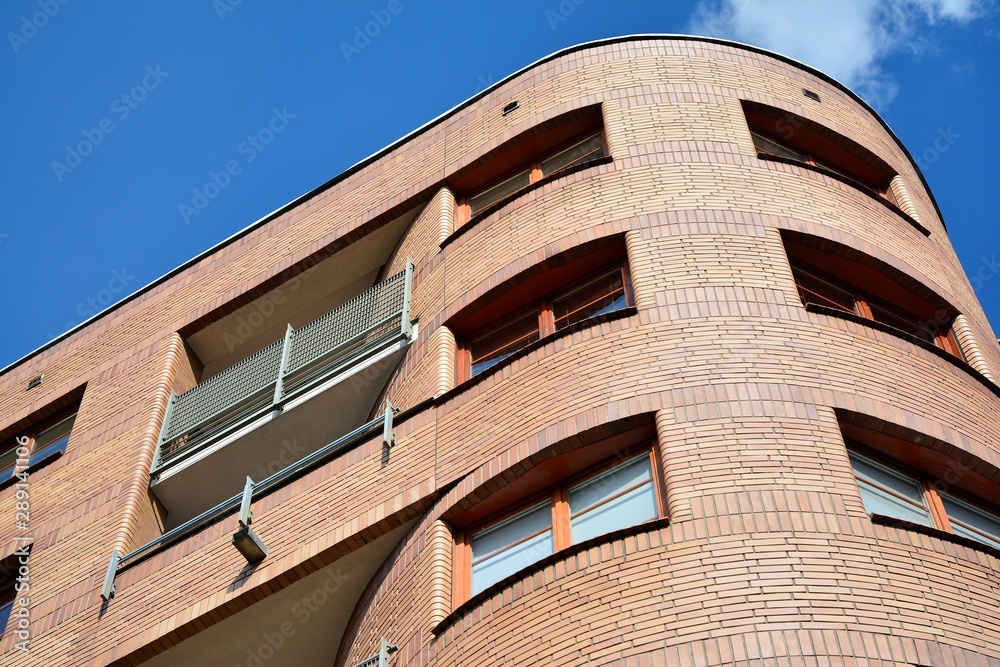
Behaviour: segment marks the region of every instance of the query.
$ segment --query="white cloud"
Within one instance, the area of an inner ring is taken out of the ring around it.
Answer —
[[[850,87],[876,107],[885,107],[897,93],[897,86],[892,77],[881,68],[880,61],[892,53],[902,50],[922,51],[924,38],[920,29],[941,21],[968,22],[978,17],[983,10],[980,0],[810,0],[700,0],[688,26],[692,33],[728,38],[760,46],[787,55],[823,71]]]

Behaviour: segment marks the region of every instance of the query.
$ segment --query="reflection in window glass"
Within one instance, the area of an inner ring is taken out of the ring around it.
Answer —
[[[552,301],[553,303],[553,313],[557,330],[594,316],[622,309],[627,306],[621,268],[617,268]]]
[[[572,542],[575,543],[622,528],[657,518],[657,512],[649,459],[648,455],[643,455],[609,470],[569,489],[568,494]]]
[[[802,162],[807,160],[806,155],[776,140],[751,130],[751,134],[755,147],[759,152]]]
[[[476,594],[497,581],[553,553],[552,524],[551,508],[549,503],[543,503],[518,514],[498,524],[475,533],[472,537],[472,595]]]
[[[512,193],[528,185],[530,180],[530,170],[525,170],[470,198],[470,214],[474,215],[478,211]]]
[[[929,328],[921,325],[916,317],[873,303],[868,303],[874,320],[905,332],[929,343],[935,344],[935,338]]]
[[[536,311],[530,311],[529,313],[503,324],[483,335],[474,339],[470,343],[470,348],[472,360],[472,377],[499,363],[523,347],[539,339],[538,316]]]
[[[934,527],[934,523],[925,501],[921,485],[916,479],[897,471],[888,468],[854,452],[850,452],[849,455],[857,480],[866,511],[871,514],[879,514]]]
[[[954,533],[989,544],[1000,549],[1000,516],[989,513],[961,500],[941,492],[941,498]]]
[[[541,161],[541,170],[543,175],[548,175],[557,171],[586,161],[603,157],[603,146],[600,132],[593,135],[546,159]]]
[[[855,298],[852,293],[793,264],[793,274],[800,297],[804,305],[816,305],[834,308],[852,313],[857,313]]]
[[[31,455],[30,463],[35,463],[57,452],[65,451],[75,420],[75,414],[36,436]]]

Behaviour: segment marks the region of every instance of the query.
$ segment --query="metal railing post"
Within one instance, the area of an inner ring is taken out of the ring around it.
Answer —
[[[410,308],[412,285],[413,266],[412,262],[408,259],[406,264],[404,280],[404,290],[401,321],[401,329],[403,334],[408,338],[412,338],[412,326],[410,318]]]
[[[176,401],[177,395],[175,391],[171,389],[161,428],[160,434],[157,442],[153,461],[151,466],[151,470],[156,470],[160,462],[162,447],[166,441],[169,434],[171,419]]]
[[[287,326],[275,387],[273,403],[278,408],[283,397],[283,378],[287,369],[290,353],[293,328],[289,323]]]
[[[242,498],[238,521],[241,528],[248,528],[252,522],[253,518],[251,507],[254,484],[251,478],[247,475]]]
[[[101,597],[106,601],[110,601],[116,592],[115,579],[119,562],[122,556],[117,549],[114,549],[110,559],[101,593]]]
[[[393,418],[395,413],[399,412],[400,408],[395,408],[387,398],[384,416],[383,429],[383,446],[393,447],[396,441],[393,429]]]
[[[382,636],[380,644],[378,667],[388,667],[390,654],[398,650],[398,646],[389,644],[387,640]]]

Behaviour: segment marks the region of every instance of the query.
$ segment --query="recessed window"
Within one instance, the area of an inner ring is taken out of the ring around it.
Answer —
[[[472,595],[476,594],[491,584],[553,553],[552,520],[551,503],[547,501],[517,514],[495,525],[472,534]]]
[[[795,114],[761,104],[744,101],[743,107],[750,134],[759,157],[772,158],[802,164],[828,173],[873,196],[880,197],[895,205],[895,200],[889,186],[896,173],[882,160],[861,145],[814,122]]]
[[[887,459],[879,460],[858,451],[859,444],[848,441],[850,459],[867,513],[890,517],[946,531],[1000,548],[1000,515],[977,504],[940,490],[934,482],[919,472]]]
[[[17,579],[19,568],[23,563],[32,546],[30,543],[26,546],[22,545],[16,551],[0,562],[0,638],[4,635],[7,624],[17,598]]]
[[[469,596],[474,595],[506,577],[559,550],[601,535],[656,519],[659,515],[656,486],[653,478],[652,450],[625,460],[605,465],[544,493],[544,499],[537,499],[521,509],[466,532],[467,543],[460,536],[459,549],[465,542],[469,549],[469,571],[457,575],[469,578]]]
[[[871,267],[794,243],[786,242],[792,273],[803,306],[849,313],[877,322],[929,344],[934,345],[960,359],[964,358],[952,328],[955,315],[953,309],[943,306],[935,307]]]
[[[484,209],[497,202],[509,197],[546,177],[587,162],[602,158],[606,155],[602,130],[591,129],[559,144],[554,148],[542,149],[540,153],[523,159],[512,169],[506,169],[501,176],[491,179],[483,185],[473,187],[467,195],[459,198],[459,223],[464,222]]]
[[[971,504],[945,493],[939,493],[954,534],[985,542],[1000,549],[1000,515],[990,513]]]
[[[33,435],[28,437],[28,441],[25,446],[29,452],[27,468],[35,466],[64,452],[72,431],[76,416],[75,412],[56,419],[54,423],[50,421],[46,426],[37,429]],[[7,441],[5,449],[0,453],[0,483],[10,479],[14,474],[18,457],[18,451],[21,446],[16,438]]]
[[[496,325],[486,332],[469,340],[468,347],[471,358],[471,376],[475,376],[501,362],[522,348],[539,339],[539,315],[535,310],[530,311]]]
[[[916,478],[879,463],[855,452],[849,452],[850,458],[866,510],[871,513],[894,517],[929,526],[935,525],[926,500],[922,483]]]
[[[6,627],[16,596],[14,579],[10,579],[12,580],[0,583],[0,637],[2,637]]]
[[[627,270],[622,259],[591,273],[582,275],[565,272],[555,287],[540,280],[541,299],[536,291],[525,290],[532,298],[528,305],[486,322],[464,337],[460,349],[458,364],[458,382],[473,377],[499,364],[520,350],[546,336],[592,318],[631,307],[631,289]]]

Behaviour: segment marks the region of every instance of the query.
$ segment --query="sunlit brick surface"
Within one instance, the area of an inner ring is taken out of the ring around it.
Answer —
[[[406,521],[417,521],[357,602],[334,665],[347,667],[369,657],[383,636],[400,646],[392,665],[1000,665],[1000,559],[992,552],[905,529],[873,523],[863,508],[834,410],[867,416],[873,428],[911,428],[933,446],[999,480],[1000,454],[1000,350],[928,193],[903,149],[870,112],[844,90],[796,65],[737,46],[666,38],[617,41],[571,50],[514,77],[363,168],[3,375],[0,402],[5,437],[42,406],[86,383],[86,393],[66,456],[32,477],[32,652],[17,652],[9,635],[0,644],[3,665],[135,665],[271,594]],[[148,488],[150,464],[169,390],[189,388],[196,381],[177,331],[264,293],[295,263],[351,242],[417,206],[422,207],[385,267],[386,276],[415,261],[413,311],[421,334],[380,396],[406,408],[425,406],[396,425],[397,444],[388,456],[376,438],[254,504],[271,555],[251,572],[229,541],[237,523],[232,516],[119,576],[117,597],[103,609],[99,593],[111,549],[132,550],[159,534]],[[554,452],[571,451],[639,424],[653,424],[658,437],[668,518],[541,563],[487,597],[453,609],[450,514]],[[579,244],[624,235],[638,312],[558,336],[479,379],[454,387],[455,337],[443,323],[489,290]],[[802,308],[782,246],[781,229],[826,238],[875,258],[937,293],[963,314],[959,336],[970,365],[957,364],[890,333]],[[517,198],[452,238],[454,198],[446,180],[512,137],[571,109],[600,103],[612,162],[576,171]],[[927,237],[904,217],[839,179],[756,157],[739,100],[755,100],[809,118],[869,148],[900,174],[907,211],[932,233]],[[13,523],[0,524],[0,557],[15,549]],[[14,516],[13,489],[0,490],[0,516]],[[26,393],[27,380],[43,371],[43,386]],[[521,109],[503,118],[500,108],[516,98]],[[819,93],[821,103],[802,96],[803,87]]]

